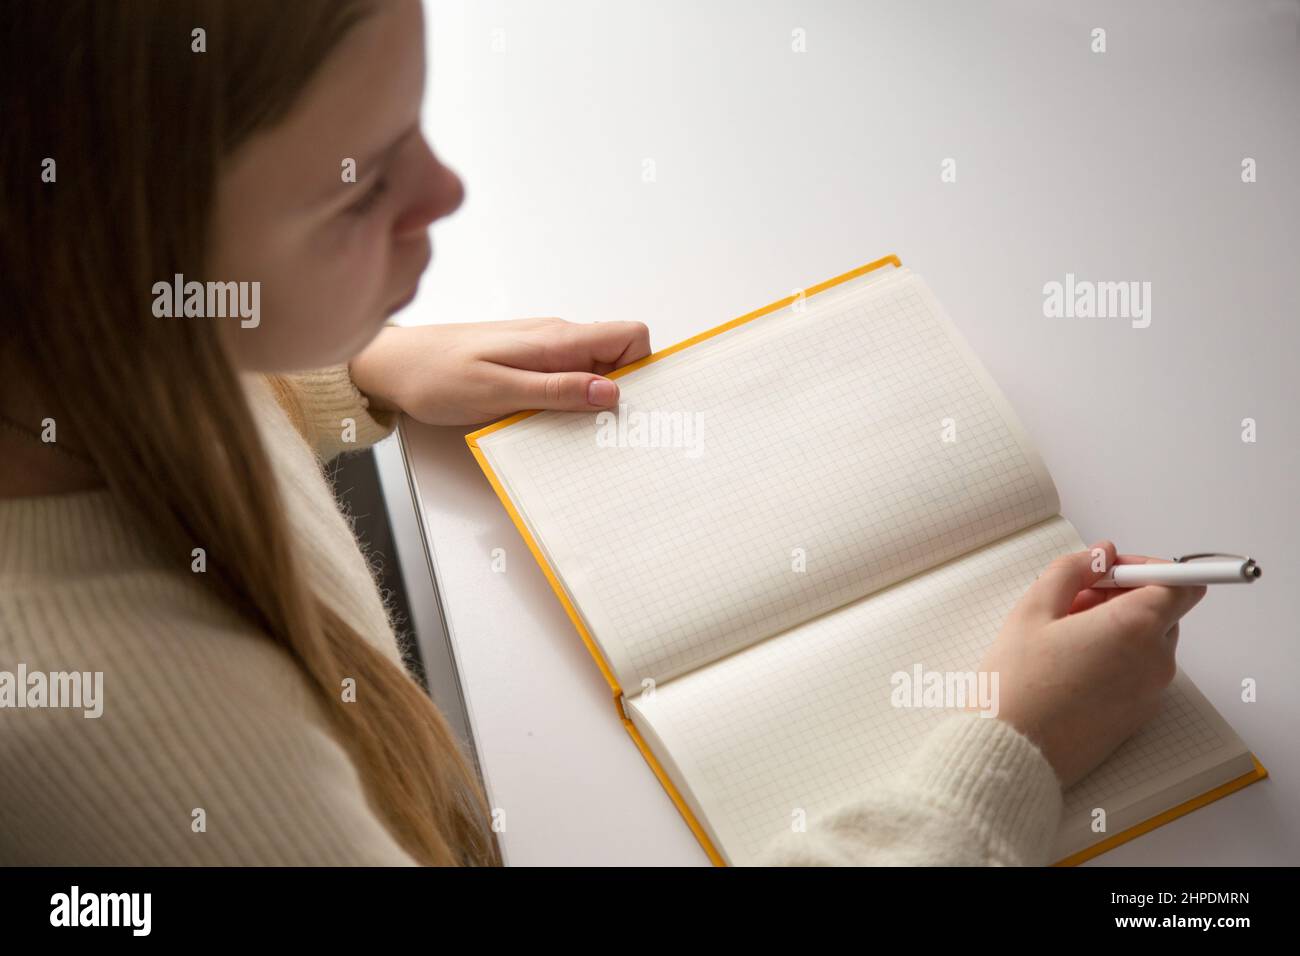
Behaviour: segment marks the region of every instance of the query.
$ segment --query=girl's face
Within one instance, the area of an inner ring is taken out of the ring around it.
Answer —
[[[459,206],[465,193],[459,177],[436,158],[418,127],[424,82],[423,16],[419,0],[384,0],[343,39],[282,122],[248,140],[229,160],[218,181],[209,273],[199,281],[260,281],[259,323],[217,317],[233,359],[242,370],[271,372],[323,367],[351,359],[379,332],[386,318],[410,300],[432,253],[427,227]],[[355,182],[345,181],[347,160],[355,163]]]

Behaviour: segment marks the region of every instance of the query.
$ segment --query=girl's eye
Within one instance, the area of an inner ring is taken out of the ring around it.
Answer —
[[[386,177],[380,177],[376,181],[357,202],[347,208],[346,212],[350,215],[360,216],[369,211],[388,188],[388,181]]]

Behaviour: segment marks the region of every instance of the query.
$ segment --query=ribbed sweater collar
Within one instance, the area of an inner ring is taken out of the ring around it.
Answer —
[[[131,567],[158,566],[161,557],[143,532],[139,521],[107,488],[63,494],[18,498],[0,498],[0,576],[12,583],[16,579],[96,573],[105,569],[120,570]]]
[[[8,578],[32,578],[99,573],[106,569],[118,571],[131,568],[172,566],[188,571],[191,558],[188,553],[169,559],[160,554],[147,532],[147,515],[143,518],[124,505],[107,487],[95,490],[24,498],[0,498],[0,579],[0,588],[12,582]],[[256,421],[270,409],[279,407],[261,375],[243,373],[240,377]]]

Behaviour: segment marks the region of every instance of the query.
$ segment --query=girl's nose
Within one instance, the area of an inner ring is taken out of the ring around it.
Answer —
[[[432,223],[455,212],[463,202],[465,195],[465,187],[459,176],[436,156],[428,144],[424,142],[420,192],[413,199],[409,211],[400,218],[395,228],[400,238],[423,234]]]

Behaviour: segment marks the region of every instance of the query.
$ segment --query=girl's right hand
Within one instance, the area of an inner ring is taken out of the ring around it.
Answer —
[[[1080,780],[1159,711],[1161,694],[1176,674],[1175,651],[1181,618],[1205,596],[1205,586],[1175,587],[1152,585],[1129,589],[1091,589],[1114,563],[1149,563],[1162,559],[1117,554],[1113,542],[1102,540],[1088,550],[1055,559],[1016,604],[983,661],[979,670],[998,673],[998,714],[1038,745],[1065,788]]]

